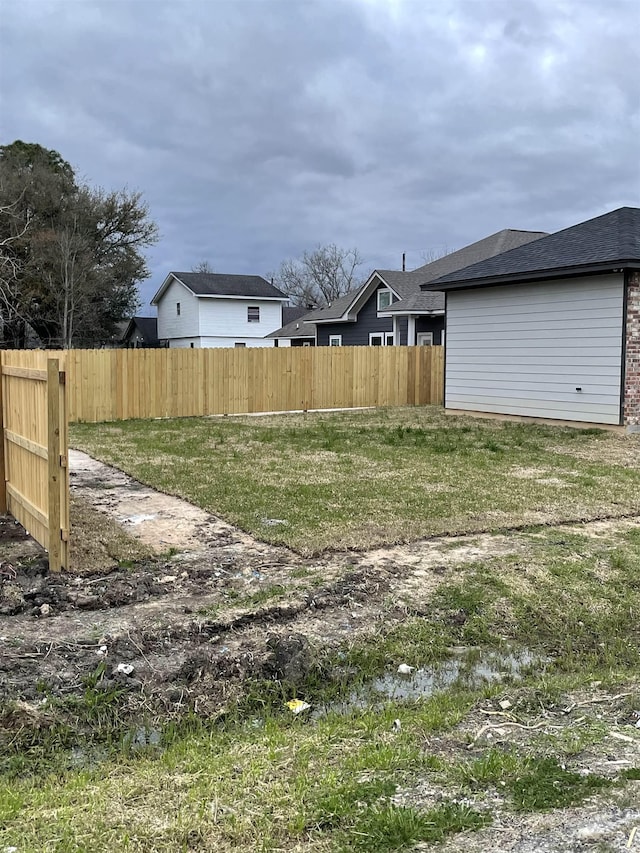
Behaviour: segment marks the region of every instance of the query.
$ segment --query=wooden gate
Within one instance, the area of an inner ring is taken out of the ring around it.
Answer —
[[[0,513],[10,512],[49,553],[50,571],[68,568],[69,510],[68,436],[65,372],[60,369],[60,360],[46,357],[44,353],[4,351],[0,356],[0,473]]]

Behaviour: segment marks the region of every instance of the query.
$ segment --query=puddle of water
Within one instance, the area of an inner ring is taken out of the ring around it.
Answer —
[[[312,716],[318,718],[330,712],[347,713],[354,710],[374,709],[382,707],[388,700],[403,701],[429,698],[435,693],[443,691],[457,683],[464,687],[477,688],[485,684],[518,679],[524,669],[533,664],[543,667],[548,660],[526,649],[485,652],[479,649],[457,648],[451,650],[452,657],[436,667],[418,669],[406,676],[396,672],[386,674],[362,685],[344,700],[317,709]]]
[[[139,514],[124,518],[122,523],[126,524],[130,524],[134,526],[141,524],[146,521],[154,520],[157,518],[157,514]]]
[[[157,750],[161,748],[162,731],[158,729],[141,726],[127,733],[122,740],[122,746],[135,753],[139,753],[151,750]],[[70,762],[72,767],[76,769],[94,767],[109,759],[110,753],[106,748],[89,744],[72,747],[70,754]]]
[[[108,756],[107,751],[99,747],[84,747],[78,746],[72,748],[70,754],[70,764],[73,769],[89,769],[98,765],[107,760]]]
[[[161,740],[161,731],[154,728],[140,727],[125,737],[125,744],[133,751],[139,751],[148,748],[159,747]]]

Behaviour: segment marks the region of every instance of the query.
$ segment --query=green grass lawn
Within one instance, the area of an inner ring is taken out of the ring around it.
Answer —
[[[332,548],[366,548],[381,544],[408,541],[435,534],[471,532],[523,525],[640,512],[640,438],[606,432],[445,416],[438,407],[259,417],[202,418],[73,425],[70,444],[124,470],[145,484],[188,500],[269,542],[285,544],[308,555]],[[269,524],[275,518],[285,524]]]

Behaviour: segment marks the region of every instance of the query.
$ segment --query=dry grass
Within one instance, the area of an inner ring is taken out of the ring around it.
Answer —
[[[117,425],[75,425],[72,431],[72,444],[153,487],[184,498],[267,541],[285,544],[309,555],[331,548],[366,548],[440,534],[459,533],[640,513],[640,466],[631,464],[640,452],[640,438],[604,432],[460,417],[445,417],[440,409],[430,407],[339,413],[125,422]],[[282,519],[286,524],[270,526],[266,519]]]

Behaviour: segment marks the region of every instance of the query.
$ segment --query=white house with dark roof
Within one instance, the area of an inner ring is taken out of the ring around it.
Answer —
[[[640,430],[640,208],[624,207],[549,235],[539,240],[443,276],[426,287],[446,295],[446,332],[445,405],[447,409],[626,426],[630,431]]]
[[[282,308],[289,298],[261,276],[184,272],[170,272],[151,301],[157,307],[158,315],[157,333],[160,341],[167,341],[170,347],[273,347],[274,340],[264,337],[282,326]]]
[[[503,230],[411,271],[374,270],[362,286],[325,307],[312,312],[304,318],[304,322],[315,325],[317,345],[444,345],[445,302],[444,293],[424,293],[420,286],[445,274],[538,239],[547,233],[510,229]]]

